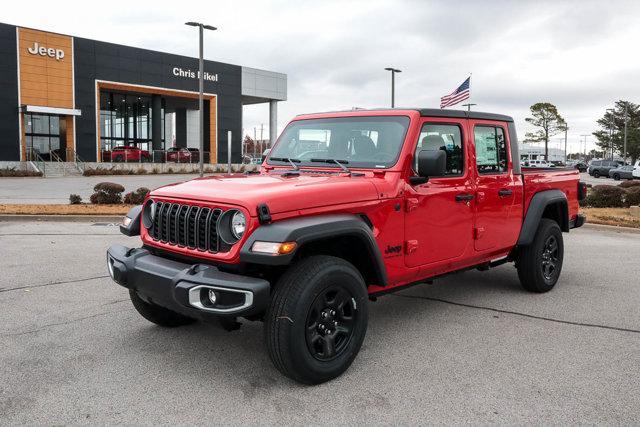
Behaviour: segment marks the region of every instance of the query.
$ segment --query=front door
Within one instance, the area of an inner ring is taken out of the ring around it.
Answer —
[[[466,133],[466,119],[434,119],[423,120],[415,152],[413,166],[415,171],[417,155],[420,150],[445,150],[447,154],[447,168],[445,177],[430,178],[427,183],[408,187],[406,193],[405,216],[405,263],[409,268],[443,262],[456,262],[473,243],[473,202],[474,192],[472,171],[468,163],[469,139]]]
[[[474,140],[477,173],[476,184],[476,215],[474,232],[475,236],[475,247],[476,251],[497,250],[511,247],[516,243],[522,220],[522,185],[521,176],[514,176],[509,143],[507,136],[507,131],[502,124],[485,121],[471,120],[469,124]]]

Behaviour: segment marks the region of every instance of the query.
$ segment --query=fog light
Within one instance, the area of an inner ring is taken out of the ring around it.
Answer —
[[[214,305],[215,305],[217,300],[217,296],[216,292],[212,289],[209,289],[208,293],[208,297],[211,304]]]

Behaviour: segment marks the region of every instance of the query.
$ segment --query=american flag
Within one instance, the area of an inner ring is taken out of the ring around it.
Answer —
[[[460,86],[451,93],[442,97],[440,107],[441,109],[449,106],[454,105],[464,100],[469,99],[470,95],[470,77],[468,77]]]

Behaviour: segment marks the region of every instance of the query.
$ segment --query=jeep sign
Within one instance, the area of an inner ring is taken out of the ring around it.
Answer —
[[[27,50],[30,54],[35,55],[47,56],[55,59],[59,61],[64,58],[64,51],[61,49],[47,48],[38,44],[38,42],[34,42],[33,46],[28,48]]]

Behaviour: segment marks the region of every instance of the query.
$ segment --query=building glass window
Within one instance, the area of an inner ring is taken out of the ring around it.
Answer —
[[[44,160],[54,160],[55,155],[63,159],[65,158],[65,154],[62,149],[60,142],[60,116],[42,114],[24,113],[25,127],[25,135],[27,151],[27,160],[35,160],[37,155]]]
[[[100,95],[100,129],[101,149],[103,153],[102,158],[110,158],[110,153],[115,147],[128,146],[134,146],[143,150],[152,151],[152,118],[151,97],[140,95],[104,91]],[[164,147],[164,131],[161,135],[162,146]],[[164,117],[164,108],[162,108],[160,116]]]

